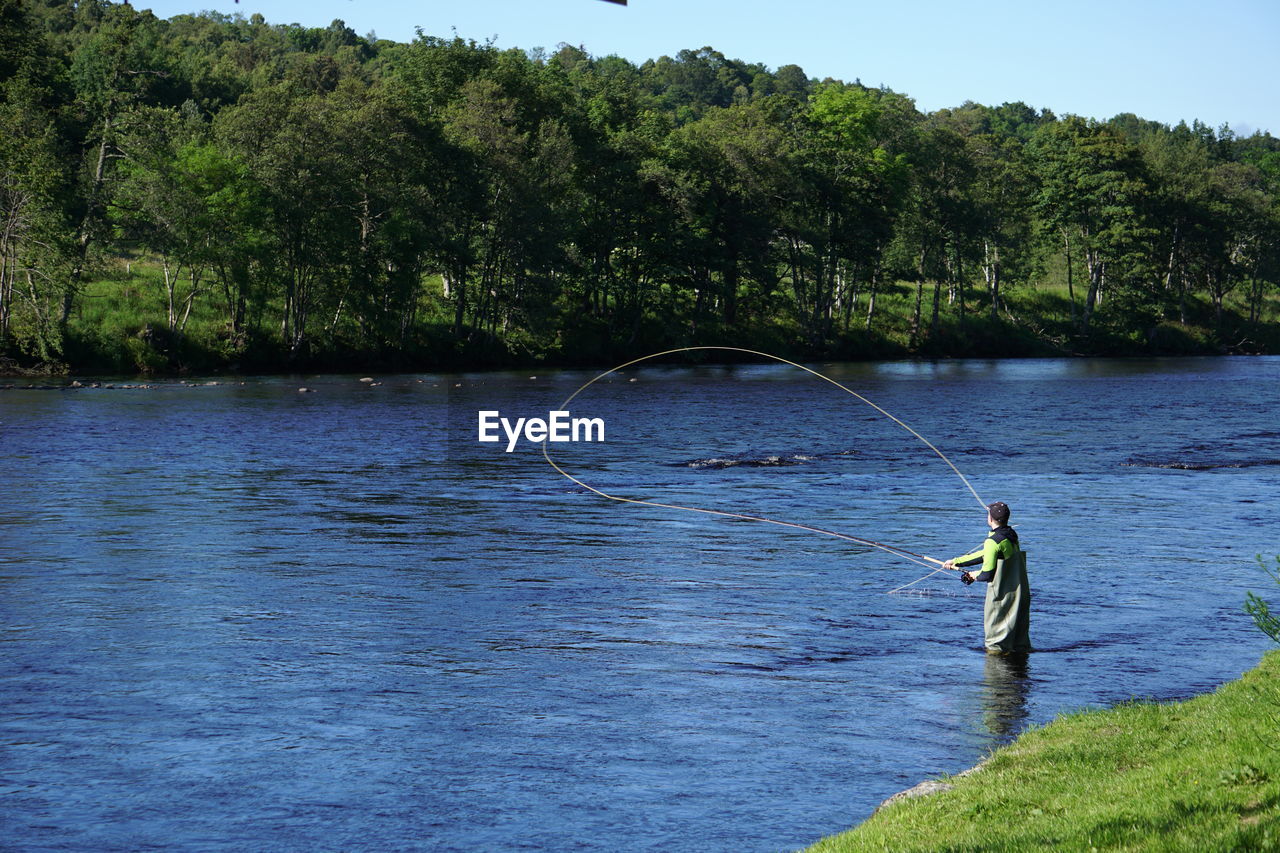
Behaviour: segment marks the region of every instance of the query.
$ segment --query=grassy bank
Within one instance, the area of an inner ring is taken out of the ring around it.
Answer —
[[[853,830],[822,840],[811,851],[1020,851],[1032,849],[1082,850],[1116,848],[1131,850],[1240,851],[1280,850],[1280,651],[1268,653],[1256,668],[1211,694],[1176,703],[1127,703],[1107,710],[1072,713],[1022,735],[1017,741],[995,752],[985,767],[967,776],[944,779],[955,788],[935,795],[901,801],[885,808]]]

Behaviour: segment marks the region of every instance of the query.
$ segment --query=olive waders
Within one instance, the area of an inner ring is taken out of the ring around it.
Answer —
[[[1026,555],[1021,549],[1017,532],[1005,523],[992,528],[980,549],[951,561],[956,568],[981,565],[980,569],[970,575],[961,576],[966,583],[976,581],[988,583],[984,609],[985,646],[989,653],[1023,653],[1032,651],[1029,635],[1030,607],[1031,595],[1026,566]]]
[[[1029,635],[1030,607],[1031,594],[1026,570],[1026,553],[1015,545],[1010,554],[997,560],[994,575],[988,584],[984,609],[985,644],[989,653],[1023,653],[1032,651]]]

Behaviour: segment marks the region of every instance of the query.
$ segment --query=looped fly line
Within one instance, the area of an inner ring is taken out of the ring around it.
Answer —
[[[610,500],[627,503],[688,511],[790,527],[827,535],[879,549],[927,568],[933,565],[942,566],[943,561],[894,546],[855,536],[799,523],[740,513],[631,498],[610,494],[586,483],[565,471],[550,458],[546,439],[542,443],[542,452],[548,464],[564,477],[585,489]],[[719,346],[691,346],[672,349],[644,356],[621,364],[594,377],[574,391],[560,406],[560,410],[567,410],[570,402],[594,383],[633,364],[671,354],[703,350],[729,351],[750,354],[796,367],[837,387],[856,398],[899,425],[932,450],[961,480],[985,511],[986,505],[967,479],[941,451],[910,426],[867,398],[824,374],[803,365],[775,355],[739,347]],[[933,570],[928,577],[943,569]]]

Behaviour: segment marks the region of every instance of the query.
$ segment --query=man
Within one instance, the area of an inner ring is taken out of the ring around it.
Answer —
[[[981,549],[943,563],[945,569],[956,569],[981,563],[983,567],[975,574],[962,570],[961,581],[967,585],[977,580],[988,584],[984,609],[985,645],[988,653],[1001,654],[1030,652],[1029,623],[1031,595],[1027,577],[1025,552],[1020,549],[1017,531],[1008,525],[1010,509],[1003,501],[988,505],[988,521],[990,532]]]

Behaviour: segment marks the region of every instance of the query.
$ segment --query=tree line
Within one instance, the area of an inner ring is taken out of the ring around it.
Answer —
[[[339,20],[322,29],[209,13],[167,19],[104,0],[0,0],[0,355],[16,362],[159,369],[378,364],[413,366],[606,359],[664,345],[749,341],[801,356],[1144,351],[1275,341],[1280,260],[1280,141],[1265,132],[1243,137],[1196,122],[1172,127],[1128,114],[1100,122],[1013,103],[922,112],[901,93],[728,58],[708,47],[638,64],[570,46],[527,51],[421,33],[409,44],[359,36]]]

